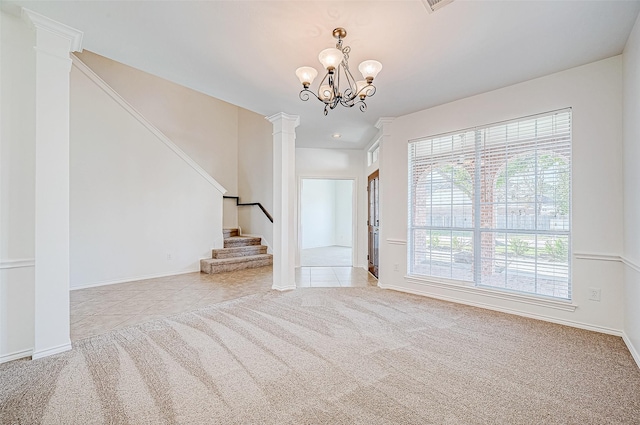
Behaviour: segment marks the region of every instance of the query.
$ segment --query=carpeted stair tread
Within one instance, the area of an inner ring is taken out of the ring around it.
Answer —
[[[240,257],[224,258],[216,258],[200,260],[201,272],[212,274],[258,267],[268,266],[273,264],[273,256],[270,254],[260,254],[258,255],[253,255]]]
[[[244,246],[228,248],[218,249],[212,249],[212,259],[219,259],[237,257],[245,257],[254,255],[265,254],[267,253],[267,246],[261,245],[252,245],[248,246]]]
[[[257,245],[261,245],[261,237],[237,236],[232,236],[224,239],[224,248],[229,248],[236,247]]]

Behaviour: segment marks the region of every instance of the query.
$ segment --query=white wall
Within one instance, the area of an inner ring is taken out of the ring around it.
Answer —
[[[357,202],[355,214],[356,218],[354,225],[357,237],[353,244],[355,255],[354,267],[367,267],[366,257],[367,253],[366,200],[366,176],[363,181],[364,166],[366,159],[366,152],[361,150],[296,148],[296,177],[299,184],[301,178],[309,177],[322,178],[332,178],[355,179],[354,190]]]
[[[638,165],[640,159],[640,17],[639,17],[626,45],[623,55],[624,112],[623,119],[624,202],[624,225],[625,233],[624,242],[625,278],[624,307],[625,315],[624,328],[626,341],[632,351],[640,367],[640,222],[640,169]]]
[[[618,56],[612,58],[400,117],[390,124],[391,137],[383,140],[380,162],[381,184],[381,244],[380,285],[481,306],[508,311],[618,334],[623,329],[623,272],[619,257],[622,252],[622,210],[623,206],[622,177],[622,58]],[[413,139],[558,109],[573,107],[573,191],[572,198],[573,302],[578,306],[573,312],[542,305],[525,303],[506,297],[498,298],[474,291],[428,282],[415,283],[406,279],[407,247],[397,241],[407,239],[407,141]],[[601,302],[587,300],[589,287],[602,288]]]
[[[351,247],[353,238],[353,181],[336,179],[302,179],[301,184],[301,204],[300,208],[301,218],[301,249],[305,249],[330,246],[336,246]]]
[[[35,171],[35,56],[34,51],[35,35],[22,20],[4,12],[0,12],[0,61],[2,65],[0,77],[0,362],[30,355],[34,341],[34,307]]]
[[[271,123],[262,116],[239,107],[238,122],[238,195],[244,203],[260,202],[270,214],[274,215],[273,194],[273,144],[272,137],[273,127]],[[238,221],[243,233],[263,237],[263,244],[271,246],[273,239],[273,225],[258,206],[245,206],[238,208]]]
[[[316,179],[302,179],[300,215],[301,213],[301,249],[305,249],[330,246],[335,245],[335,226],[336,222],[335,205],[335,201],[336,195],[334,182],[330,180]]]
[[[335,196],[334,205],[335,226],[334,227],[334,245],[346,247],[351,247],[353,240],[353,190],[354,182],[350,180],[333,180]]]
[[[71,288],[199,270],[199,259],[210,256],[210,249],[222,245],[222,194],[158,139],[145,127],[74,66],[71,73],[71,247]]]
[[[85,50],[82,54],[75,54],[120,95],[172,141],[226,189],[229,195],[235,195],[238,189],[237,181],[238,149],[238,107],[223,101]]]

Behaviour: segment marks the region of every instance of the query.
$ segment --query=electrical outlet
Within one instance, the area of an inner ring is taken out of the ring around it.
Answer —
[[[593,288],[589,288],[589,300],[597,301],[601,301],[601,289],[599,288],[595,288],[591,287]]]
[[[167,261],[172,261],[173,258],[171,253],[167,253],[166,256]]]
[[[394,265],[394,271],[398,272],[399,270],[399,264],[397,263],[395,264]]]

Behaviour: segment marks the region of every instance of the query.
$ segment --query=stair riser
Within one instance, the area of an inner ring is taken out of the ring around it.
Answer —
[[[212,250],[212,258],[216,259],[229,258],[240,257],[263,254],[267,254],[267,247],[260,245],[255,245],[251,246],[233,248],[217,249]]]
[[[238,229],[223,229],[223,237],[226,238],[232,237],[235,236],[239,236],[239,232]]]
[[[230,248],[239,247],[252,246],[261,245],[261,238],[247,238],[243,239],[224,239],[224,248]]]
[[[273,261],[272,257],[269,258],[261,259],[244,262],[228,264],[211,264],[201,261],[201,272],[209,274],[214,274],[234,271],[252,268],[262,267],[272,265]]]

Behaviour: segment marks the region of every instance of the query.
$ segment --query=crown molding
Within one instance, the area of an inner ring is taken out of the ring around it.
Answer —
[[[83,32],[53,20],[26,8],[22,8],[21,13],[22,19],[30,26],[38,30],[45,30],[57,36],[67,39],[69,42],[69,52],[82,51]]]

